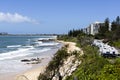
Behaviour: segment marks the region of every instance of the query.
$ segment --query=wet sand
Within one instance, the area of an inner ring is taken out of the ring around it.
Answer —
[[[0,80],[37,80],[37,76],[38,77],[40,73],[44,71],[46,66],[47,66],[49,62],[52,58],[55,53],[56,53],[58,49],[56,48],[57,49],[52,49],[52,50],[41,53],[41,54],[45,54],[41,56],[36,55],[38,56],[36,57],[34,56],[33,58],[38,58],[37,57],[40,58],[41,60],[42,61],[38,64],[26,64],[24,65],[32,66],[32,67],[23,71],[15,72],[1,73],[0,74]]]
[[[27,71],[21,75],[18,76],[16,80],[38,80],[38,78],[39,74],[44,72],[47,65],[51,59],[47,59],[49,60],[44,60],[47,62],[44,62],[44,66],[40,66],[36,68],[35,67],[32,69]],[[68,52],[71,52],[76,50],[76,51],[83,51],[78,47],[76,47],[76,43],[72,42],[71,42],[57,41],[65,45],[68,45],[68,49],[67,47]],[[83,52],[80,54],[82,55],[83,53]]]
[[[9,80],[7,79],[12,80],[37,80],[39,75],[39,74],[44,72],[46,67],[52,58],[55,53],[56,53],[58,49],[57,49],[53,51],[52,50],[47,53],[51,53],[49,54],[45,53],[48,55],[45,55],[44,59],[40,62],[42,63],[36,64],[29,64],[27,65],[32,65],[32,68],[28,69],[28,70],[17,73],[10,74],[10,73],[6,75],[5,73],[2,77],[0,74],[0,80]],[[60,41],[59,42],[65,45],[69,45],[68,48],[68,52],[71,52],[75,50],[77,51],[81,51],[81,49],[77,47],[76,48],[76,43],[72,42],[68,42]]]

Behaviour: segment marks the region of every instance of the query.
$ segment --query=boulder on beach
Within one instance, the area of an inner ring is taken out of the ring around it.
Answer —
[[[36,64],[41,63],[41,59],[37,58],[34,58],[30,59],[24,59],[20,61],[22,62],[26,62],[26,64]]]
[[[25,59],[21,60],[21,62],[28,62],[32,61],[28,59]]]

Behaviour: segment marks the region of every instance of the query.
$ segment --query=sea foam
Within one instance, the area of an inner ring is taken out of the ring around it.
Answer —
[[[23,45],[9,45],[11,46],[7,46],[7,48],[12,48],[21,47]]]
[[[4,53],[1,53],[0,56],[0,60],[10,59],[14,58],[19,57],[30,55],[29,50],[34,49],[32,48],[26,48],[24,49],[22,48],[17,50]]]

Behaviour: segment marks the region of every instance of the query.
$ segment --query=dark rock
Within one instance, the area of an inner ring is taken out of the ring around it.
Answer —
[[[21,62],[28,62],[32,61],[28,59],[25,59],[21,60]]]

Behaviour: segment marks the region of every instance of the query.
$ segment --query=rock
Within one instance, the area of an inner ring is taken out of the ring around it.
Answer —
[[[52,79],[53,80],[59,80],[59,77],[54,76]]]
[[[32,58],[31,61],[39,61],[41,59],[37,58]]]
[[[58,75],[58,73],[51,79],[54,80],[60,80],[60,72]]]
[[[67,60],[65,60],[63,65],[59,68],[60,75],[62,76],[62,80],[65,80],[66,77],[72,75],[72,73],[76,70],[78,66],[81,62],[81,61],[76,60],[75,56],[74,55],[70,56]],[[57,79],[53,79],[56,80],[57,80]],[[55,78],[55,76],[53,77]]]
[[[36,64],[41,63],[41,59],[37,58],[34,58],[30,59],[24,59],[20,61],[23,62],[28,62],[25,64]],[[43,58],[42,57],[42,59],[43,59]]]
[[[21,62],[28,62],[32,61],[28,59],[25,59],[21,60]]]

